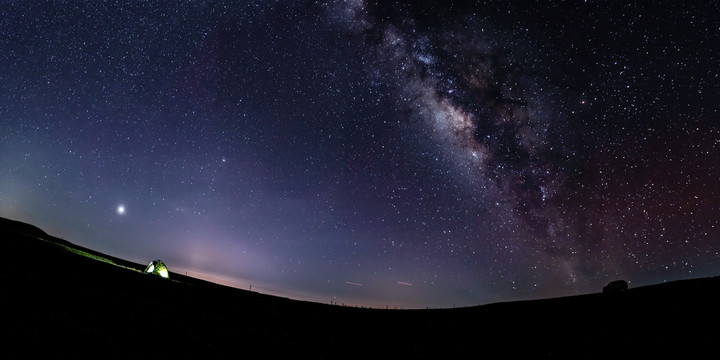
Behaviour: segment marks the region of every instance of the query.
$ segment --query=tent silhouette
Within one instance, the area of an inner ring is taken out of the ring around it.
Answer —
[[[153,274],[160,276],[164,278],[169,278],[169,272],[165,264],[160,260],[154,260],[145,268],[144,273],[148,273]]]

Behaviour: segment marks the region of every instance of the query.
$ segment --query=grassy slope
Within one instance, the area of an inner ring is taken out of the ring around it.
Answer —
[[[10,330],[3,353],[13,357],[26,358],[41,354],[68,357],[98,356],[120,358],[156,356],[182,358],[222,355],[237,357],[258,356],[324,359],[349,358],[477,358],[490,356],[548,358],[605,358],[620,355],[714,357],[716,351],[715,328],[719,319],[720,279],[710,278],[691,280],[633,289],[620,296],[591,295],[443,310],[381,310],[349,308],[297,301],[222,286],[172,273],[170,281],[140,273],[144,266],[101,254],[53,237],[33,226],[0,218],[0,245],[2,249],[2,294],[3,324]]]

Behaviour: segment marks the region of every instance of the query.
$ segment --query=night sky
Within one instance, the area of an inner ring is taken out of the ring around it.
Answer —
[[[449,307],[597,292],[611,280],[626,279],[631,287],[681,279],[720,275],[720,7],[713,1],[667,1],[631,3],[626,1],[490,1],[486,2],[416,1],[378,5],[362,1],[4,1],[0,1],[0,216],[27,222],[76,244],[143,264],[159,258],[173,271],[266,293],[326,303],[401,308]]]

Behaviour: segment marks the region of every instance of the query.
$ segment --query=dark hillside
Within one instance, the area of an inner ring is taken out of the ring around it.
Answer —
[[[486,358],[500,355],[506,358],[612,358],[633,355],[649,357],[715,358],[717,331],[720,278],[705,278],[630,289],[620,294],[592,294],[573,297],[486,305],[467,308],[436,310],[389,310],[350,308],[292,300],[218,285],[172,273],[170,280],[140,273],[144,266],[109,257],[53,237],[33,226],[0,218],[0,245],[2,249],[2,319],[7,334],[3,339],[3,358],[34,358],[41,355],[63,358],[93,357],[112,358],[207,358],[211,356],[322,359],[375,358]],[[92,256],[109,258],[114,265]]]

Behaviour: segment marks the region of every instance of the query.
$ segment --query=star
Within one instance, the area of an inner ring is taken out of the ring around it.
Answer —
[[[124,216],[126,213],[126,209],[124,205],[120,204],[119,204],[116,209],[116,213],[121,216]]]

